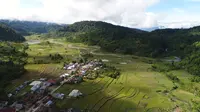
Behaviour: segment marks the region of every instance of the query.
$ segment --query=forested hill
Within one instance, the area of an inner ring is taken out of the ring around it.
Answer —
[[[0,24],[0,41],[13,41],[18,42],[25,41],[25,38],[19,34],[17,33],[12,29],[4,25]]]
[[[146,32],[141,30],[124,27],[120,26],[112,25],[113,24],[97,21],[84,21],[80,22],[77,22],[73,24],[61,29],[52,36],[64,37],[63,36],[69,41],[79,42],[83,42],[90,45],[98,45],[104,50],[112,52],[123,53],[128,54],[132,54],[151,57],[165,56],[174,55],[179,56],[183,56],[184,54],[187,50],[186,48],[191,45],[195,42],[200,40],[199,34],[200,28],[198,27],[197,27],[189,29],[170,29],[156,30],[152,32]]]
[[[144,33],[146,32],[138,29],[135,29],[121,26],[119,26],[108,23],[100,21],[80,21],[82,22],[77,22],[61,29],[60,30],[60,31],[64,31],[79,32],[87,32],[93,30],[106,30],[119,32],[130,33]]]
[[[61,25],[53,23],[40,22],[32,21],[27,21],[11,20],[0,20],[0,23],[3,24],[4,24],[12,28],[17,32],[23,35],[29,35],[33,33],[47,33],[51,31],[54,31],[63,27],[65,25]]]
[[[146,49],[148,46],[148,40],[146,41],[144,41],[143,34],[144,36],[147,32],[137,29],[130,28],[121,26],[113,25],[109,23],[98,21],[83,21],[81,22],[77,22],[73,24],[59,30],[56,34],[59,36],[64,36],[69,41],[79,42],[83,42],[90,45],[98,45],[103,49],[111,52],[128,53],[132,53],[144,55],[144,53],[142,53],[138,50],[141,49]]]

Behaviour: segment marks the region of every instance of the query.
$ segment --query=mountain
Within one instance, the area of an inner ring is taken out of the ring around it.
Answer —
[[[154,27],[146,28],[142,28],[140,29],[146,31],[150,32],[161,29],[169,29],[167,27],[163,26],[158,26]]]
[[[0,24],[0,41],[15,41],[16,42],[25,41],[25,38],[19,34],[17,33],[12,29],[4,25]]]
[[[64,29],[60,29],[60,31],[64,30],[63,31],[80,32],[87,32],[93,30],[101,29],[112,30],[119,30],[119,32],[122,31],[133,32],[141,33],[145,32],[145,31],[137,29],[130,28],[121,26],[115,25],[108,23],[100,21],[83,21],[79,22],[75,22],[75,23],[63,28]]]
[[[0,20],[0,23],[3,24],[4,24],[12,28],[17,32],[23,35],[29,35],[33,33],[48,33],[50,31],[54,31],[63,27],[65,25],[61,25],[53,23],[41,22],[31,21],[27,21],[11,20]]]
[[[141,28],[141,30],[148,31],[149,32],[154,31],[161,28],[157,27],[152,27],[150,28]]]
[[[149,55],[150,51],[140,52],[145,50],[143,49],[148,49],[149,42],[145,40],[145,36],[148,32],[142,30],[125,27],[111,24],[109,23],[98,21],[80,21],[82,22],[77,22],[61,29],[56,32],[59,38],[65,36],[68,41],[79,42],[83,42],[90,45],[96,45],[100,46],[102,50],[107,50],[105,51],[113,52],[129,54],[145,55]]]
[[[179,56],[184,56],[187,47],[188,47],[192,44],[197,41],[200,41],[199,35],[200,27],[197,27],[189,29],[158,29],[151,32],[141,31],[143,30],[129,28],[121,26],[113,25],[109,23],[98,21],[81,21],[62,28],[55,33],[54,36],[61,37],[67,37],[65,38],[69,41],[78,42],[83,42],[90,45],[97,45],[101,47],[103,51],[104,50],[111,52],[123,53],[128,54],[132,54],[151,57],[159,57],[172,55]]]

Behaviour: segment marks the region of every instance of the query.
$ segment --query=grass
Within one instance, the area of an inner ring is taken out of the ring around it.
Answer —
[[[87,50],[89,52],[94,52],[94,57],[91,59],[106,59],[110,61],[106,62],[109,65],[115,66],[121,70],[121,76],[116,79],[112,79],[107,77],[99,78],[95,80],[86,80],[82,84],[68,85],[64,85],[59,89],[56,92],[64,93],[67,96],[73,89],[77,89],[81,91],[86,96],[79,99],[73,99],[57,100],[56,105],[60,108],[68,108],[73,107],[83,109],[88,109],[95,112],[117,112],[134,111],[138,112],[145,111],[173,111],[173,109],[177,104],[184,110],[190,109],[190,103],[191,99],[200,99],[192,93],[186,90],[185,87],[181,87],[167,94],[163,93],[164,90],[170,90],[174,87],[174,83],[161,73],[151,71],[149,68],[151,68],[151,64],[145,62],[149,60],[153,61],[153,59],[128,55],[114,54],[107,53],[102,51],[99,52],[98,48],[85,45],[81,44],[64,42],[62,39],[50,39],[51,46],[46,45],[42,44],[38,44],[30,45],[27,52],[29,55],[29,63],[31,63],[33,57],[43,60],[51,60],[48,58],[49,54],[57,53],[61,54],[70,60],[79,55],[81,49]],[[66,71],[62,71],[62,63],[52,63],[48,64],[28,64],[26,68],[28,72],[21,78],[13,82],[11,86],[18,85],[22,82],[26,80],[31,79],[42,77],[48,77],[50,78],[57,77]],[[189,78],[193,76],[182,70],[178,71],[170,71],[180,79],[182,83],[186,85],[191,83]],[[196,82],[194,85],[199,86]],[[119,64],[123,62],[127,64]],[[171,101],[173,98],[175,102]],[[160,92],[156,92],[159,90]]]
[[[25,39],[28,40],[41,40],[40,35],[38,35],[34,34],[36,35],[25,36]]]

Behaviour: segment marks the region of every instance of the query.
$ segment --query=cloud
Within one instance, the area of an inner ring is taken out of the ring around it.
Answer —
[[[20,3],[20,0],[0,0],[1,4],[0,2],[0,16],[4,17],[8,17],[17,16],[14,12],[14,11],[18,11],[18,7]]]
[[[0,5],[0,18],[13,18],[25,20],[29,20],[46,21],[52,22],[65,23],[69,24],[77,21],[86,20],[97,20],[110,22],[116,24],[128,26],[132,27],[141,28],[152,27],[157,25],[157,17],[155,13],[145,11],[148,10],[146,9],[154,5],[160,1],[158,0],[31,0],[30,4],[31,3],[36,2],[43,5],[40,7],[35,6],[31,7],[22,7],[23,3],[23,0],[0,0],[1,4]]]
[[[178,22],[174,22],[164,23],[160,23],[161,26],[164,26],[164,28],[190,28],[196,26],[198,26],[200,23],[199,21],[182,21]]]
[[[177,8],[173,8],[173,11],[177,13],[184,13],[185,12],[184,9]]]
[[[199,12],[191,11],[193,12],[189,11],[179,8],[173,8],[173,9],[168,12],[167,11],[164,15],[163,13],[163,18],[158,20],[160,21],[158,22],[159,26],[164,26],[166,28],[189,28],[191,27],[200,25],[200,17]]]

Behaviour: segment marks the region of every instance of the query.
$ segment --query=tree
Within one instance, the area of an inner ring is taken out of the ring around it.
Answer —
[[[23,44],[15,43],[4,42],[0,42],[0,79],[1,85],[0,83],[0,88],[4,88],[9,82],[10,81],[14,79],[18,78],[25,72],[25,68],[24,67],[26,63],[27,59],[27,53],[25,51],[25,46]],[[4,90],[2,89],[0,89],[1,90],[0,93]]]

